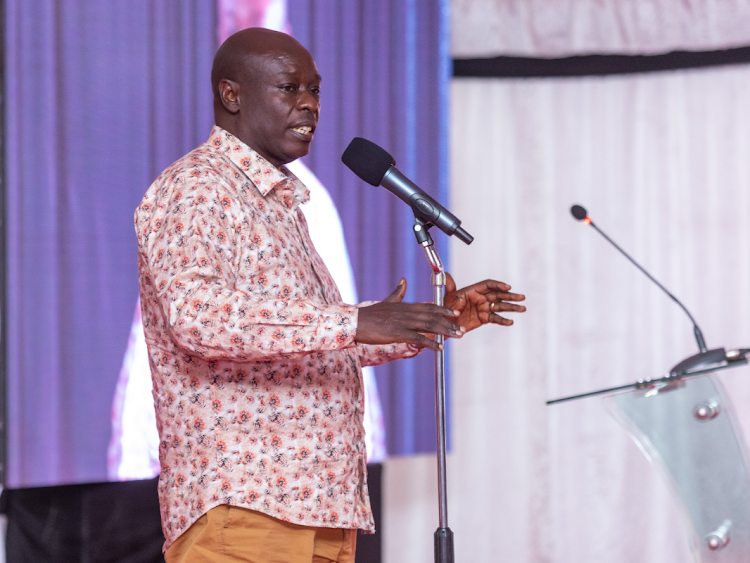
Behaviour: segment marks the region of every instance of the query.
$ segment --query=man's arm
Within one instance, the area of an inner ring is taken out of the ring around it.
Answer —
[[[233,212],[231,205],[222,204],[224,198],[219,185],[204,178],[199,181],[191,178],[154,202],[146,200],[136,213],[140,252],[147,274],[147,281],[156,293],[172,340],[176,345],[201,357],[213,359],[260,360],[286,354],[338,349],[353,345],[357,326],[357,307],[348,305],[320,306],[304,300],[270,297],[264,288],[275,281],[262,278],[264,273],[251,268],[251,275],[257,274],[255,284],[245,284],[256,289],[248,291],[237,289],[236,281],[241,261],[258,264],[258,253],[252,240],[241,240],[249,234],[242,216]]]

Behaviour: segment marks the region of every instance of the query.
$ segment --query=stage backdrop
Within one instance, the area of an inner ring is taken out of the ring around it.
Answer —
[[[211,128],[211,93],[208,81],[215,40],[215,10],[212,2],[170,2],[165,0],[97,1],[6,0],[7,127],[8,383],[8,487],[105,480],[112,398],[138,293],[133,211],[148,186],[163,168],[203,140]]]
[[[136,248],[132,222],[133,211],[148,186],[163,168],[206,139],[212,122],[209,68],[216,48],[217,8],[215,1],[115,0],[54,2],[50,0],[6,0],[7,141],[8,371],[8,469],[6,486],[16,487],[105,480],[113,392],[126,348],[137,295]],[[340,164],[340,155],[353,136],[365,136],[391,150],[403,170],[440,199],[446,200],[447,147],[446,138],[448,67],[446,2],[362,0],[358,2],[291,0],[287,6],[293,34],[314,53],[324,78],[322,119],[308,163],[331,192],[341,214],[361,299],[381,299],[390,293],[402,275],[409,279],[411,299],[430,300],[429,272],[410,231],[412,220],[404,205],[382,189],[365,186]],[[387,421],[390,453],[408,453],[434,449],[432,359],[428,357],[380,369],[378,377]]]
[[[479,226],[473,246],[452,245],[452,264],[459,281],[497,275],[527,295],[528,310],[510,330],[479,332],[456,343],[450,359],[453,369],[453,447],[448,468],[451,526],[456,533],[456,561],[535,563],[681,563],[691,560],[682,516],[669,488],[597,398],[547,407],[546,400],[661,375],[683,358],[698,351],[689,320],[679,308],[592,229],[573,219],[568,210],[574,202],[586,206],[594,221],[685,303],[704,330],[708,347],[747,347],[750,343],[750,220],[750,107],[750,65],[627,76],[519,79],[454,79],[451,94],[451,209]],[[748,2],[672,1],[602,2],[583,0],[454,0],[454,35],[462,57],[489,55],[566,56],[582,52],[617,52],[622,39],[648,38],[643,49],[722,48],[750,43],[747,24],[741,37],[732,22],[748,22]],[[387,461],[385,471],[386,560],[390,563],[432,562],[432,534],[436,525],[434,462],[426,457]],[[746,435],[750,437],[750,367],[741,367],[721,374]],[[486,38],[485,51],[469,51],[480,35]],[[694,41],[697,29],[713,42]],[[498,25],[486,35],[488,21]]]

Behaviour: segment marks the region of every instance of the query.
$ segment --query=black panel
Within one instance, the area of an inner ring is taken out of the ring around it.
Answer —
[[[591,76],[641,73],[750,63],[750,46],[730,49],[715,51],[678,51],[657,55],[588,55],[559,58],[537,58],[502,56],[491,58],[453,59],[453,77],[515,78]]]
[[[161,529],[157,490],[157,479],[138,481],[74,485],[4,490],[0,512],[7,514],[6,560],[11,563],[164,563],[161,551],[164,540]],[[382,550],[382,530],[374,535],[359,534],[356,563],[380,563]],[[376,525],[379,531],[382,525],[381,498],[382,464],[370,464],[368,468],[368,483]]]
[[[383,464],[370,464],[367,466],[368,474],[368,485],[370,496],[371,505],[374,517],[376,529],[376,534],[368,534],[358,533],[356,558],[355,563],[380,563],[382,559],[382,539],[383,535],[382,522],[382,506],[381,497]]]
[[[4,490],[4,512],[9,516],[6,540],[6,558],[9,563],[163,563],[161,550],[164,540],[161,530],[157,491],[157,479],[140,481]]]

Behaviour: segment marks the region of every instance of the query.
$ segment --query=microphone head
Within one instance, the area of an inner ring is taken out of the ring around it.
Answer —
[[[341,158],[343,163],[364,181],[374,186],[379,186],[383,178],[390,167],[395,165],[395,161],[389,153],[377,145],[363,138],[355,137],[350,143],[344,152]]]
[[[585,208],[579,205],[573,205],[570,210],[574,218],[580,221],[584,220],[587,216],[587,212]]]

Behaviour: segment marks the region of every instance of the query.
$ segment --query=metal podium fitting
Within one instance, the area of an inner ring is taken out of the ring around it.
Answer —
[[[747,561],[750,553],[750,474],[745,443],[735,418],[733,408],[720,383],[712,374],[717,371],[748,364],[749,349],[730,350],[716,349],[694,355],[679,363],[664,377],[563,398],[547,402],[551,404],[604,394],[607,410],[627,431],[649,460],[668,480],[681,505],[690,531],[694,560],[699,563],[736,563]]]
[[[445,376],[444,349],[435,350],[435,376],[438,484],[439,518],[439,526],[434,535],[435,563],[454,563],[453,533],[448,526],[446,462],[446,426],[445,403]],[[428,230],[432,225],[423,221],[416,216],[413,230],[417,241],[423,249],[432,271],[431,279],[434,295],[434,304],[442,307],[444,303],[444,293],[446,277],[442,262],[434,246],[434,242]],[[436,341],[440,344],[444,345],[444,336],[435,334]]]

